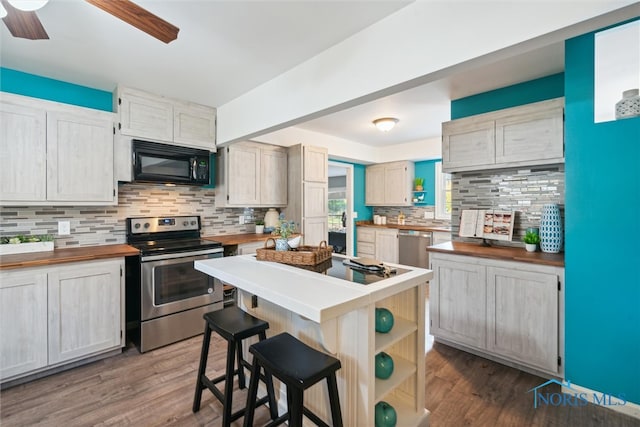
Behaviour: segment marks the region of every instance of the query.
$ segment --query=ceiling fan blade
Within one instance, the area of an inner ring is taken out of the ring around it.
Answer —
[[[171,24],[148,11],[129,0],[84,0],[87,2],[99,8],[150,35],[162,41],[167,44],[176,39],[179,31],[179,28]]]
[[[23,38],[32,40],[49,39],[48,35],[35,12],[29,11],[22,11],[13,7],[5,0],[0,0],[7,12],[7,16],[2,18],[7,28],[14,37]]]

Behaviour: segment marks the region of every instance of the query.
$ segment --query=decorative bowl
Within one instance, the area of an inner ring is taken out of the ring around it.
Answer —
[[[288,244],[291,249],[296,249],[299,245],[301,240],[301,236],[297,236],[288,240]]]

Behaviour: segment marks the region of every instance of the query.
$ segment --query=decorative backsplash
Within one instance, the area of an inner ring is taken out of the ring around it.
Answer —
[[[478,172],[461,172],[452,174],[452,235],[457,240],[470,240],[457,237],[459,230],[461,211],[467,209],[485,209],[512,210],[516,212],[513,236],[511,242],[495,242],[509,246],[522,246],[522,237],[528,227],[539,227],[543,204],[556,203],[560,206],[562,219],[564,225],[565,180],[564,165],[538,166],[537,167],[504,169]],[[478,241],[476,238],[469,241]]]
[[[405,216],[405,225],[430,226],[450,226],[450,220],[444,220],[434,219],[435,206],[413,206],[411,207],[374,207],[372,212],[376,215],[387,216],[387,223],[397,223],[397,217],[402,212]],[[425,213],[426,213],[429,218],[425,218]]]
[[[243,208],[214,208],[215,190],[198,187],[177,186],[171,187],[162,185],[125,183],[119,185],[118,206],[96,207],[61,206],[57,207],[0,207],[0,236],[51,234],[55,236],[55,247],[66,247],[126,243],[126,217],[153,216],[200,215],[202,222],[202,235],[236,234],[254,231],[253,224],[239,225],[239,216],[246,214]],[[70,221],[71,231],[70,236],[58,236],[58,221]],[[262,218],[267,209],[255,209],[253,215],[257,218]]]

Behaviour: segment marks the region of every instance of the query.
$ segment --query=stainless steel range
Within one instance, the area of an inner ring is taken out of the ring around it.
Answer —
[[[223,286],[221,282],[194,269],[193,264],[195,260],[223,257],[222,243],[200,239],[201,224],[199,216],[178,216],[174,217],[127,218],[127,243],[140,250],[139,266],[134,266],[133,280],[127,280],[127,324],[133,340],[141,353],[200,334],[204,330],[202,315],[207,312],[223,308]]]

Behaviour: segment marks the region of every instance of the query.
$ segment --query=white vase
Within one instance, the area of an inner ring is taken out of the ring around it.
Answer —
[[[272,229],[278,226],[279,213],[274,209],[276,208],[269,208],[264,218],[264,224],[265,228]]]
[[[563,242],[563,229],[561,221],[559,205],[555,204],[545,204],[542,211],[540,227],[540,247],[543,252],[552,253],[557,253],[561,250]]]
[[[628,118],[640,116],[640,93],[639,89],[631,89],[623,92],[623,97],[620,101],[616,103],[615,108],[615,113],[616,119]]]

